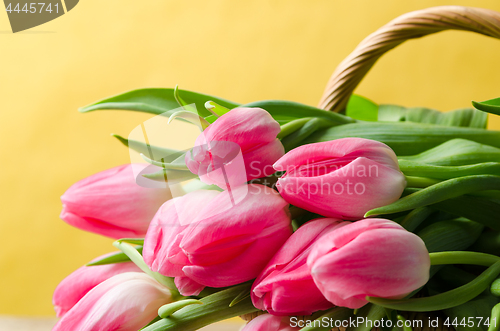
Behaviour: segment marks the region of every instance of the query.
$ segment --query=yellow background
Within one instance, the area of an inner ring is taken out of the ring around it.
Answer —
[[[241,102],[269,99],[285,99],[316,105],[327,81],[336,66],[364,37],[395,17],[406,12],[431,6],[450,4],[484,7],[500,11],[499,0],[441,1],[408,0],[374,1],[365,0],[309,1],[182,1],[160,0],[137,1],[113,0],[98,1],[82,0],[71,12],[51,22],[22,33],[11,35],[6,12],[0,10],[0,203],[0,314],[52,315],[51,294],[58,282],[75,269],[98,255],[112,250],[111,240],[75,229],[58,219],[61,208],[59,197],[72,183],[96,172],[128,162],[128,150],[108,135],[113,132],[126,136],[136,125],[152,116],[129,112],[109,111],[79,114],[77,108],[108,96],[132,89],[146,87],[172,87],[178,84],[183,88],[215,95]],[[383,57],[356,91],[380,103],[394,103],[410,106],[427,106],[445,110],[470,106],[470,100],[484,100],[500,96],[500,41],[466,32],[446,32],[404,44]],[[490,128],[500,129],[500,119],[490,119]]]

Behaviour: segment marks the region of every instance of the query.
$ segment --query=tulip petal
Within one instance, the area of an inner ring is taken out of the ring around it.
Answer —
[[[127,237],[141,237],[146,234],[150,221],[161,204],[171,198],[169,190],[160,188],[148,188],[138,185],[135,180],[134,171],[140,170],[148,166],[140,164],[128,164],[103,171],[79,181],[68,189],[61,198],[63,205],[63,210],[60,217],[69,224],[84,230],[96,233],[117,239]]]
[[[279,179],[277,183],[278,190],[285,200],[293,205],[319,214],[324,216],[352,220],[360,219],[373,206],[383,206],[398,200],[406,185],[405,176],[400,172],[364,157],[359,157],[343,167],[333,172],[314,177],[297,177],[285,176]]]
[[[338,306],[353,308],[359,308],[366,304],[365,296],[382,297],[401,297],[424,285],[429,278],[430,258],[424,243],[418,236],[405,230],[398,224],[389,220],[379,219],[365,219],[339,228],[323,236],[314,246],[307,262],[316,285],[329,301]]]
[[[62,317],[52,331],[85,331],[89,330],[98,331],[135,331],[147,325],[157,314],[158,308],[172,301],[169,291],[147,275],[143,273],[127,272],[112,277],[98,285],[90,291],[69,311]]]
[[[76,270],[62,281],[55,290],[53,296],[53,304],[56,311],[57,317],[61,317],[68,311],[83,297],[93,288],[99,284],[115,275],[127,272],[140,272],[140,269],[132,262],[120,263],[95,266],[84,266]],[[107,256],[105,255],[95,259],[97,260]]]

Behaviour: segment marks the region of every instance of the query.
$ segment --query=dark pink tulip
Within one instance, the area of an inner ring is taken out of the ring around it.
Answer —
[[[335,305],[354,309],[363,307],[367,302],[364,297],[369,296],[388,298],[400,298],[424,285],[429,278],[430,261],[429,254],[423,241],[416,235],[407,231],[397,223],[384,219],[365,219],[344,226],[328,233],[318,240],[313,247],[307,261],[315,283],[326,298]]]
[[[297,331],[301,329],[300,327],[292,326],[293,322],[290,322],[290,318],[288,317],[275,316],[270,314],[264,314],[258,316],[252,320],[245,326],[240,331]]]
[[[224,189],[242,184],[250,180],[267,176],[275,172],[272,166],[284,153],[284,147],[276,137],[280,130],[280,126],[267,111],[259,108],[236,108],[223,115],[200,134],[195,143],[195,147],[185,155],[186,164],[191,172],[200,176],[201,180],[208,184],[214,184]]]
[[[57,287],[54,292],[53,299],[53,304],[56,311],[57,317],[61,317],[68,311],[83,297],[93,288],[99,284],[115,275],[127,272],[140,272],[140,270],[133,262],[120,263],[94,266],[84,266],[79,268],[63,280]],[[103,255],[95,260],[100,259],[107,255]]]
[[[334,306],[321,293],[314,282],[306,263],[308,256],[315,242],[325,234],[349,223],[336,219],[325,218],[310,221],[298,229],[286,242],[271,260],[257,278],[252,287],[251,295],[252,301],[255,307],[275,315],[309,315],[316,311],[329,309]]]
[[[169,190],[157,188],[148,188],[140,186],[136,183],[133,172],[133,167],[140,171],[147,166],[142,164],[127,164],[103,171],[86,178],[71,186],[62,196],[63,209],[60,216],[67,223],[83,230],[99,234],[113,238],[142,237],[146,234],[150,221],[162,203],[171,198]]]
[[[222,287],[238,284],[255,278],[276,252],[292,233],[290,217],[287,204],[274,189],[261,185],[252,184],[240,186],[230,191],[221,192],[205,190],[195,191],[184,196],[172,199],[163,205],[153,219],[145,239],[143,254],[145,261],[151,269],[169,277],[175,277],[176,284],[183,295],[197,295],[205,286]]]
[[[300,146],[289,152],[274,164],[275,170],[287,172],[277,181],[277,188],[285,200],[291,204],[324,216],[352,220],[363,218],[364,214],[369,210],[389,204],[399,199],[406,185],[405,177],[400,171],[395,153],[385,144],[372,140],[357,138],[345,138],[336,140]]]
[[[170,291],[145,273],[127,272],[112,277],[96,286],[90,291],[71,309],[62,317],[52,331],[136,331],[145,326],[157,316],[158,310],[162,305],[172,302]]]

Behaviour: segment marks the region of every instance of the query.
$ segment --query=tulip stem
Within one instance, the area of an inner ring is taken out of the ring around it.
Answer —
[[[202,305],[189,305],[173,313],[171,317],[162,319],[142,329],[142,331],[190,331],[197,330],[205,326],[219,321],[238,316],[251,313],[258,311],[253,305],[249,297],[231,307],[228,306],[233,300],[248,284],[242,284],[226,289],[200,299],[199,301],[203,303]]]
[[[500,278],[497,278],[492,284],[490,290],[493,295],[500,297]]]
[[[407,187],[421,188],[425,188],[438,183],[442,181],[440,180],[424,177],[408,176],[404,176],[406,177],[407,185]]]
[[[488,329],[488,331],[498,331],[500,326],[500,302],[493,307],[493,308],[491,312],[490,325]]]
[[[466,251],[447,251],[445,252],[438,252],[429,254],[431,262],[431,265],[461,264],[467,264],[484,266],[488,267],[499,261],[500,261],[500,257],[493,255],[482,253]]]
[[[296,131],[306,124],[306,123],[313,118],[309,117],[305,117],[307,118],[302,118],[294,120],[291,121],[281,126],[281,131],[277,136],[278,139],[281,139],[292,133]]]

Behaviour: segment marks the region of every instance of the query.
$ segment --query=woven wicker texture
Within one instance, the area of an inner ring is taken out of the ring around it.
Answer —
[[[500,39],[500,13],[487,9],[457,6],[440,6],[412,12],[403,15],[393,20],[376,31],[363,40],[349,56],[337,67],[329,81],[319,104],[320,108],[338,112],[343,110],[355,88],[375,63],[383,54],[407,40],[421,37],[445,30],[460,30],[474,32]]]

